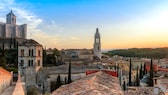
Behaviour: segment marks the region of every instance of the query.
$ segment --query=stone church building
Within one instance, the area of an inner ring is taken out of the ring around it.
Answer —
[[[11,9],[11,12],[6,15],[6,23],[0,22],[0,46],[1,50],[3,48],[7,49],[12,48],[16,48],[17,43],[18,44],[20,44],[26,39],[27,33],[27,24],[19,25],[16,24],[16,17],[14,13],[13,13]]]

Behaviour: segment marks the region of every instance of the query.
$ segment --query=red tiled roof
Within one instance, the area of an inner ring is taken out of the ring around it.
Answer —
[[[53,92],[52,95],[123,95],[123,93],[121,89],[121,86],[119,84],[118,78],[117,78],[105,73],[106,72],[100,71],[99,72],[92,74],[89,75],[85,77],[75,81],[69,84],[65,85],[62,86]]]

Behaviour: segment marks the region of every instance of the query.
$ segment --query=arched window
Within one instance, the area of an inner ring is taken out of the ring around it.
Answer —
[[[24,60],[21,60],[20,66],[23,66],[24,62]]]
[[[39,59],[37,63],[39,63],[36,65],[40,66],[40,60]]]
[[[33,66],[33,60],[31,60],[31,66]]]
[[[38,50],[38,56],[41,56],[41,52],[42,51]]]
[[[21,49],[21,56],[24,56],[24,49]]]
[[[33,49],[31,51],[32,53],[32,57],[33,55]]]
[[[29,48],[29,56],[31,56],[31,50]]]
[[[31,66],[30,59],[28,62],[28,66]]]

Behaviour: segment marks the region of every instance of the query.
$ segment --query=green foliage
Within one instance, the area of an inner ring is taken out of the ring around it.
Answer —
[[[143,77],[143,75],[142,64],[141,65],[139,73],[141,74],[139,74],[139,78],[142,79]]]
[[[6,69],[9,71],[18,72],[18,68],[16,67],[7,67]]]
[[[49,66],[60,65],[61,64],[61,60],[58,60],[58,62],[56,62],[56,56],[58,58],[60,55],[60,53],[58,49],[55,48],[51,51],[53,51],[53,54],[48,54],[47,56],[46,51],[47,50],[43,50],[43,60],[44,66]]]
[[[7,67],[6,62],[6,61],[5,57],[0,57],[0,66],[3,66],[1,67],[6,68]]]
[[[58,49],[54,48],[53,51],[54,52],[53,55],[56,56],[60,56],[60,53]]]
[[[153,86],[153,71],[154,73],[153,66],[153,62],[151,58],[150,72],[149,71],[150,77],[149,86]]]
[[[3,51],[4,54],[0,56],[0,64],[1,66],[9,71],[11,71],[18,72],[17,65],[17,49],[10,49],[6,50],[2,50],[0,51],[1,55]]]
[[[64,84],[68,83],[67,82],[67,78],[65,76],[64,81],[65,81]]]
[[[144,64],[143,75],[146,75],[147,71],[146,70],[146,64]]]
[[[126,89],[126,82],[124,80],[123,87],[124,92]]]
[[[129,86],[133,85],[132,84],[131,77],[132,68],[131,59],[130,57],[130,61],[129,72]]]
[[[6,50],[5,55],[6,61],[7,59],[7,64],[11,65],[15,67],[17,67],[17,56],[18,58],[17,53],[17,49],[8,49],[10,50]]]
[[[106,54],[111,56],[116,55],[127,57],[140,57],[155,58],[164,58],[168,57],[168,47],[166,48],[138,48],[124,49],[119,49],[110,51],[109,50]]]
[[[39,88],[37,88],[34,86],[33,86],[29,88],[27,92],[27,95],[41,95],[38,89]]]
[[[136,80],[136,86],[139,86],[140,84],[139,75],[138,71],[138,67],[137,68]]]
[[[68,84],[72,82],[71,77],[71,59],[69,63],[68,76]]]
[[[59,74],[57,78],[56,89],[60,87],[62,84],[61,79]]]

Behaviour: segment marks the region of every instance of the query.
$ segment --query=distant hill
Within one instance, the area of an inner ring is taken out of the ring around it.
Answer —
[[[163,47],[165,48],[137,48],[123,49],[118,49],[109,51],[104,54],[106,54],[110,56],[117,55],[127,57],[140,57],[155,58],[164,58],[168,57],[168,47]]]

